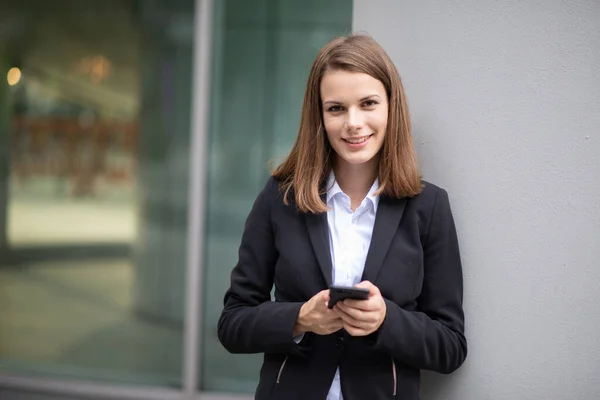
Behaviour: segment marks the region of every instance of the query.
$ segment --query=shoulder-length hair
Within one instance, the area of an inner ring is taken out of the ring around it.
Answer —
[[[374,39],[366,35],[353,34],[347,37],[339,37],[332,40],[321,49],[312,66],[308,79],[305,93],[299,130],[295,143],[287,159],[273,171],[272,175],[280,182],[280,189],[284,195],[284,201],[287,205],[292,195],[299,211],[309,213],[321,213],[327,211],[327,207],[321,196],[326,191],[325,184],[332,167],[333,151],[324,129],[322,102],[320,91],[320,84],[325,72],[331,70],[341,70],[364,73],[376,78],[383,84],[388,96],[388,113],[387,130],[381,150],[378,173],[380,187],[376,194],[381,194],[394,198],[411,197],[421,192],[420,174],[416,154],[412,145],[411,127],[406,97],[400,77],[392,61],[383,49]]]

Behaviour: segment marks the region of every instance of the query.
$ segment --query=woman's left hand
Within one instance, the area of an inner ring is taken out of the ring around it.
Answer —
[[[386,304],[378,288],[369,281],[364,281],[355,286],[369,289],[370,292],[368,300],[352,300],[348,299],[338,303],[334,306],[334,310],[338,313],[342,320],[344,329],[352,336],[366,336],[376,331],[380,327],[384,320],[386,315]]]

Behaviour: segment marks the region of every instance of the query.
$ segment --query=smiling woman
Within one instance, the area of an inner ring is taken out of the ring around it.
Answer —
[[[298,135],[287,160],[274,171],[249,214],[219,322],[219,340],[231,353],[264,353],[256,399],[390,399],[401,393],[403,399],[418,400],[421,369],[449,373],[461,366],[467,354],[462,303],[462,270],[457,237],[446,191],[421,179],[412,143],[407,103],[398,72],[383,49],[369,36],[353,35],[334,39],[322,48],[312,66],[306,89]],[[367,299],[348,299],[329,305],[333,286],[360,289],[369,293]],[[271,301],[271,289],[275,288],[275,301]]]

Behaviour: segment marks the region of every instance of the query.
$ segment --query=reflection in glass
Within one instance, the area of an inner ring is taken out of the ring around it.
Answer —
[[[3,2],[0,13],[0,239],[0,369],[28,373],[40,373],[121,382],[181,386],[182,337],[190,123],[193,23],[193,0],[96,0],[83,2],[74,0],[10,0]]]
[[[306,81],[312,63],[320,48],[334,36],[351,31],[352,0],[254,0],[215,1],[211,106],[210,144],[208,166],[208,194],[206,215],[204,289],[201,359],[201,388],[206,391],[231,391],[251,393],[256,389],[262,355],[230,355],[221,347],[217,337],[217,321],[223,306],[223,296],[229,284],[230,271],[237,261],[237,252],[245,220],[252,204],[268,178],[267,164],[270,160],[285,156],[291,147],[297,132]]]

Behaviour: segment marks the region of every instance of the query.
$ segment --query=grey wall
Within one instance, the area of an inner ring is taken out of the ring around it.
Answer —
[[[368,31],[388,50],[403,77],[413,117],[414,133],[425,177],[449,190],[458,226],[465,271],[465,303],[470,354],[463,368],[449,377],[426,375],[423,384],[423,399],[468,400],[600,399],[600,1],[494,1],[463,2],[396,0],[381,1],[355,0],[353,29]]]

